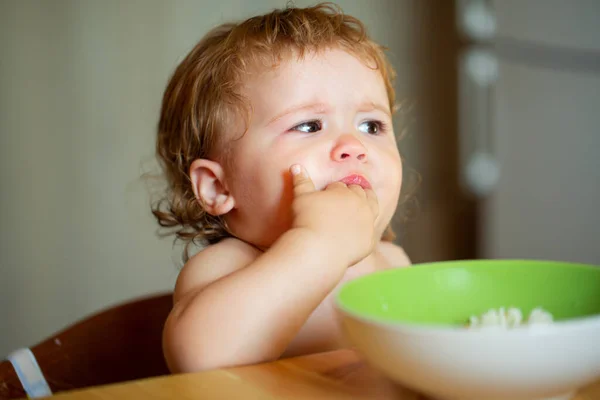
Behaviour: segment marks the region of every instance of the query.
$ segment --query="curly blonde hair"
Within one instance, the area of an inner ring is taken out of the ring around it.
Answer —
[[[308,8],[289,7],[251,18],[237,24],[224,24],[212,30],[195,46],[178,66],[170,79],[163,96],[156,146],[157,156],[167,182],[167,189],[162,198],[152,205],[152,211],[162,228],[167,228],[186,244],[184,260],[189,258],[189,245],[197,240],[209,245],[231,236],[223,218],[209,215],[196,199],[190,182],[189,171],[191,163],[198,158],[210,158],[225,162],[229,138],[224,135],[226,124],[234,118],[248,123],[250,112],[249,102],[242,96],[240,88],[247,71],[258,66],[274,67],[292,54],[302,57],[305,53],[332,48],[340,48],[356,56],[371,67],[379,70],[385,83],[391,111],[397,110],[393,85],[395,72],[384,53],[386,49],[370,39],[363,24],[356,18],[344,14],[338,6],[330,3],[324,3]],[[382,239],[392,241],[396,238],[389,226]]]

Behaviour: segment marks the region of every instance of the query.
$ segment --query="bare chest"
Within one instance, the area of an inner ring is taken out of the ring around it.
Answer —
[[[337,349],[345,346],[335,306],[335,294],[340,287],[345,283],[362,275],[379,270],[391,268],[381,257],[374,255],[373,257],[364,260],[360,263],[348,269],[344,277],[338,284],[313,312],[309,318],[293,340],[283,356],[287,357],[318,352],[322,352]]]

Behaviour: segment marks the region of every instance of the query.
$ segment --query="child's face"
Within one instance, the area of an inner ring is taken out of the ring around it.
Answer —
[[[377,233],[381,235],[392,218],[398,203],[402,178],[401,160],[396,143],[385,85],[379,71],[370,68],[357,58],[341,50],[331,50],[316,54],[307,54],[303,60],[291,59],[276,69],[251,76],[246,82],[244,92],[254,108],[249,128],[241,139],[232,142],[231,161],[225,171],[227,186],[235,201],[235,208],[225,216],[229,227],[236,236],[261,248],[269,247],[291,224],[292,185],[289,167],[296,163],[304,165],[318,190],[351,174],[360,174],[367,178],[378,198],[380,212],[377,221]]]

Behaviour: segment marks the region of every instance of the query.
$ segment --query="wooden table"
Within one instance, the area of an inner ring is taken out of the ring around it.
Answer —
[[[265,400],[270,399],[368,399],[427,400],[425,397],[395,385],[364,363],[356,353],[350,350],[342,350],[283,360],[267,364],[161,377],[58,394],[52,397],[61,400],[100,399],[241,399]],[[574,400],[600,400],[600,381],[579,393]]]

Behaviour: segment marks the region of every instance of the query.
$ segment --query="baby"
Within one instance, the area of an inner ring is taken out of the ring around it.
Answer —
[[[165,324],[163,343],[165,357],[171,372],[186,372],[266,362],[289,356],[332,350],[343,346],[333,303],[334,289],[347,280],[372,272],[411,264],[402,249],[395,245],[390,223],[398,205],[402,179],[402,165],[392,125],[395,97],[392,83],[394,72],[380,47],[367,36],[362,23],[331,5],[323,4],[308,8],[285,8],[235,24],[222,25],[205,36],[178,66],[165,91],[158,129],[157,152],[169,185],[168,195],[152,208],[161,226],[175,229],[177,237],[189,243],[200,241],[206,246],[187,260],[179,275],[174,292],[174,307]]]

